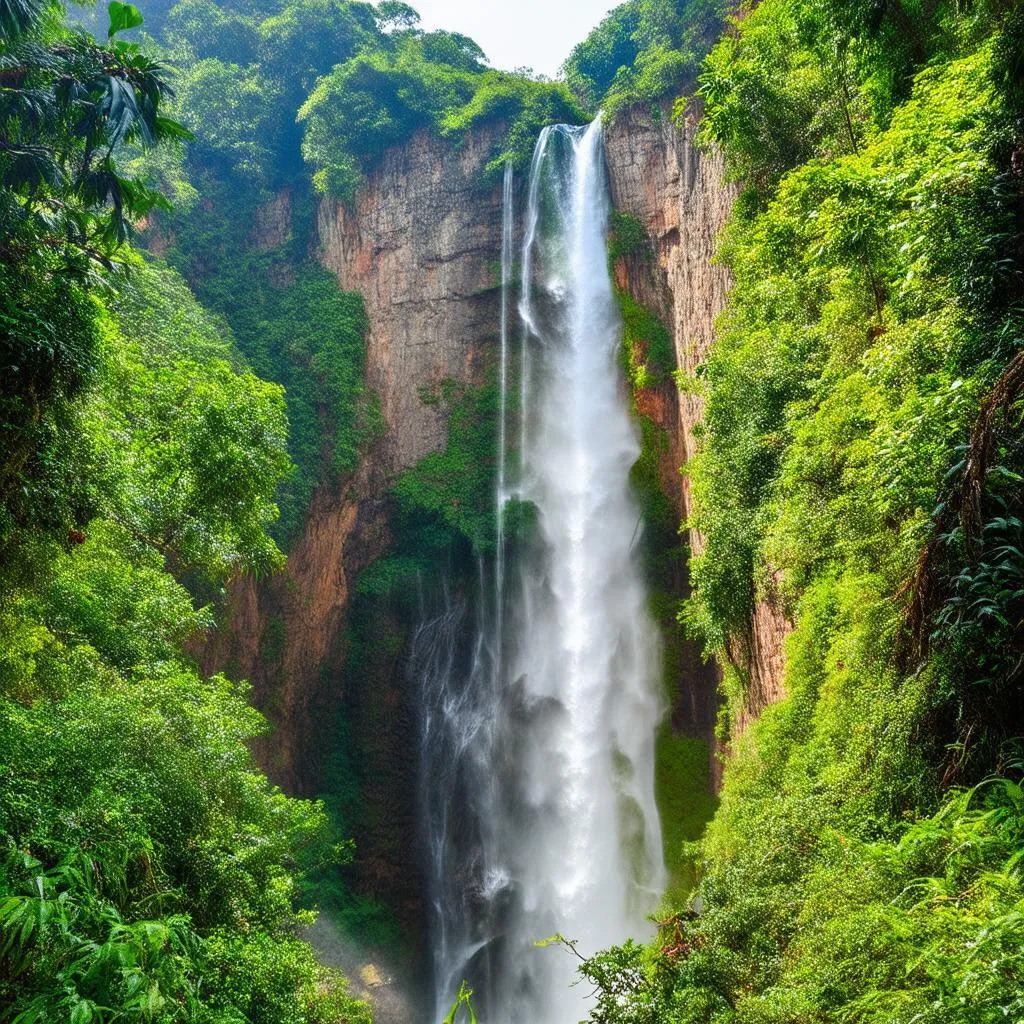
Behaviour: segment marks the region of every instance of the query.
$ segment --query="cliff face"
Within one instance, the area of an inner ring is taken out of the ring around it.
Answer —
[[[411,465],[428,452],[445,446],[446,426],[444,410],[421,402],[420,391],[447,378],[474,380],[479,376],[483,345],[496,341],[501,233],[501,189],[485,182],[482,173],[494,142],[491,132],[472,135],[455,150],[450,143],[419,134],[406,146],[390,150],[352,206],[330,201],[322,202],[317,222],[322,264],[335,273],[342,288],[363,293],[369,319],[367,381],[379,397],[388,433],[377,455],[389,472]]]
[[[331,790],[331,766],[342,736],[350,762],[343,784],[359,788],[359,815],[346,826],[356,841],[355,873],[359,890],[384,901],[400,921],[409,950],[421,949],[424,886],[416,846],[416,696],[406,679],[402,654],[404,622],[384,608],[353,607],[358,574],[390,547],[387,495],[396,473],[447,442],[445,410],[420,398],[447,377],[476,382],[498,330],[500,289],[495,265],[501,242],[501,187],[483,181],[494,138],[485,132],[467,139],[460,147],[423,135],[387,153],[350,206],[324,198],[316,213],[315,253],[321,264],[336,275],[340,288],[361,292],[368,316],[367,383],[379,402],[385,428],[349,478],[315,493],[302,534],[292,546],[284,572],[269,580],[239,579],[229,596],[229,626],[211,642],[203,656],[207,670],[224,668],[253,681],[254,701],[270,718],[274,732],[257,742],[255,753],[272,778],[289,792],[310,796]],[[257,212],[251,242],[262,249],[281,243],[295,230],[293,202],[285,192]]]
[[[421,401],[420,394],[447,378],[475,380],[479,375],[485,349],[494,341],[498,322],[498,296],[495,263],[501,239],[501,189],[482,180],[493,139],[483,132],[457,148],[423,134],[388,152],[350,206],[325,198],[317,209],[317,256],[337,276],[340,287],[362,293],[370,325],[367,337],[367,384],[379,400],[385,428],[355,473],[339,487],[321,488],[315,496],[302,534],[292,547],[284,574],[266,584],[242,579],[231,594],[230,628],[213,641],[204,658],[210,668],[228,665],[253,682],[256,702],[270,714],[275,726],[274,738],[256,749],[271,776],[294,793],[317,792],[320,759],[315,748],[328,710],[339,699],[331,684],[346,656],[342,629],[356,576],[389,546],[385,496],[394,474],[447,441],[444,409]],[[281,242],[292,232],[292,203],[284,192],[260,210],[254,223],[254,243],[263,247]]]
[[[729,281],[727,270],[713,263],[715,241],[730,213],[737,189],[726,181],[721,157],[695,146],[696,118],[691,116],[679,125],[672,123],[669,105],[664,105],[655,117],[647,106],[623,113],[606,133],[606,153],[614,208],[637,217],[650,239],[651,251],[634,253],[617,260],[616,282],[636,300],[656,313],[672,334],[677,365],[689,375],[702,362],[714,337],[714,320],[724,307]],[[740,732],[766,705],[781,696],[782,642],[790,627],[781,613],[768,602],[760,602],[753,617],[750,650],[742,659],[749,676],[749,700],[735,725]],[[670,493],[683,520],[689,518],[692,508],[688,476],[674,473],[694,452],[694,428],[701,418],[703,402],[699,395],[679,393],[673,386],[649,411],[672,439],[662,479],[672,480]],[[702,664],[696,651],[689,649],[684,656],[686,707],[676,714],[676,727],[714,742],[713,731],[718,698],[715,667]],[[699,554],[702,542],[699,533],[689,529],[686,539],[692,551]]]
[[[206,671],[227,670],[252,682],[254,703],[272,720],[273,732],[254,741],[254,753],[272,779],[292,794],[312,796],[319,792],[324,749],[337,704],[331,683],[345,659],[342,629],[354,582],[360,571],[387,548],[389,533],[382,498],[384,479],[370,454],[341,490],[323,489],[314,497],[302,535],[292,546],[284,572],[265,582],[246,577],[235,582],[228,597],[227,627],[216,635],[203,653]]]
[[[667,106],[655,120],[645,108],[625,112],[608,131],[606,150],[614,208],[637,217],[649,235],[653,253],[627,256],[619,269],[620,279],[636,300],[656,312],[673,336],[677,365],[690,374],[703,359],[712,340],[714,320],[723,307],[729,283],[727,271],[711,262],[715,251],[715,240],[728,218],[737,190],[725,181],[721,158],[701,151],[694,145],[695,121],[689,120],[679,127],[672,123]],[[697,395],[678,395],[679,441],[683,462],[693,450],[693,429],[700,418],[703,403]],[[685,515],[690,514],[689,483],[685,474],[680,477],[679,501]],[[691,543],[699,550],[699,537],[691,537]]]

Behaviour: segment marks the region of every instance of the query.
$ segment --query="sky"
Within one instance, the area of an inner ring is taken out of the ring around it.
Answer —
[[[554,77],[574,45],[584,39],[610,9],[617,5],[618,0],[417,0],[407,0],[421,15],[423,28],[430,30],[440,28],[468,35],[478,43],[496,68],[531,67],[535,72]]]

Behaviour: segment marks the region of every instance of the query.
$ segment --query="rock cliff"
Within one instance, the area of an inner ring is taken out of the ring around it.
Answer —
[[[620,115],[606,134],[606,153],[614,208],[638,218],[650,241],[650,251],[635,252],[617,260],[617,284],[658,315],[673,337],[677,366],[690,375],[702,361],[714,337],[714,320],[723,309],[729,285],[728,271],[714,262],[716,238],[727,221],[737,190],[726,178],[720,155],[699,148],[694,139],[699,118],[692,113],[680,123],[672,122],[670,103],[659,108],[637,107]],[[766,705],[781,696],[782,643],[789,627],[783,615],[769,602],[760,602],[754,615],[749,653],[744,653],[742,666],[749,676],[748,703],[734,726],[740,732]],[[702,415],[702,400],[698,394],[682,393],[673,388],[673,401],[657,401],[656,422],[674,438],[667,457],[681,468],[671,494],[684,521],[691,514],[691,499],[685,463],[694,450],[694,429]],[[684,661],[689,712],[677,713],[676,726],[712,741],[717,700],[717,672],[690,649]],[[692,552],[701,551],[701,536],[691,528],[686,538]]]
[[[373,174],[352,205],[326,200],[320,206],[317,223],[321,263],[336,274],[341,288],[362,292],[369,320],[367,382],[379,397],[388,435],[375,455],[389,472],[412,465],[426,453],[444,446],[447,431],[443,409],[421,402],[420,391],[447,378],[474,380],[479,376],[484,347],[496,341],[501,233],[501,188],[484,180],[483,167],[491,156],[494,130],[471,135],[459,146],[420,133],[407,145],[389,150],[379,170]]]
[[[498,319],[496,260],[501,238],[501,189],[482,176],[494,139],[486,132],[468,137],[460,148],[422,133],[405,146],[390,149],[350,205],[324,198],[317,211],[315,250],[320,262],[337,276],[340,287],[362,293],[370,325],[367,337],[367,384],[378,398],[385,428],[352,476],[335,486],[322,487],[314,497],[303,532],[292,547],[284,573],[272,581],[239,580],[230,597],[230,628],[214,640],[205,657],[208,667],[229,665],[254,683],[256,702],[270,714],[276,728],[273,739],[256,750],[273,778],[294,793],[317,792],[321,759],[316,748],[329,707],[339,698],[331,685],[345,657],[343,626],[355,579],[363,568],[388,548],[386,493],[395,473],[447,441],[444,408],[421,400],[421,393],[447,378],[476,380],[488,347],[495,342]],[[292,202],[284,192],[258,211],[254,226],[255,245],[278,244],[291,233]]]
[[[362,293],[368,315],[367,384],[379,401],[385,429],[347,479],[318,491],[284,572],[271,581],[239,580],[229,598],[230,626],[210,643],[204,659],[207,669],[226,668],[253,681],[256,702],[270,716],[275,731],[257,746],[257,754],[273,779],[295,794],[321,793],[340,712],[354,733],[352,750],[368,773],[359,799],[367,806],[364,825],[355,827],[361,888],[385,896],[413,939],[422,921],[423,888],[415,846],[415,697],[403,670],[401,631],[409,626],[379,607],[349,629],[356,578],[390,546],[387,493],[396,473],[447,442],[444,408],[421,397],[447,378],[478,382],[498,337],[501,187],[483,176],[499,127],[469,137],[458,147],[423,134],[388,152],[350,205],[324,198],[316,212],[313,252],[344,289]],[[607,160],[614,205],[639,219],[651,240],[651,251],[620,258],[616,267],[617,284],[657,314],[672,334],[678,366],[691,373],[707,352],[729,283],[726,271],[712,262],[715,241],[735,198],[718,158],[695,147],[693,121],[679,126],[646,110],[624,114],[607,132]],[[670,441],[661,454],[660,478],[681,519],[690,514],[689,483],[684,471],[701,413],[700,398],[666,383],[642,395],[638,409],[663,429]],[[780,694],[781,646],[787,623],[769,604],[758,606],[747,664],[751,696],[738,727]],[[677,731],[712,741],[718,704],[716,672],[691,645],[683,651],[673,725]],[[253,224],[253,245],[274,246],[293,233],[296,204],[284,193],[260,211]],[[386,637],[386,642],[359,641],[358,631]],[[684,596],[688,584],[682,570],[676,590]],[[699,551],[701,539],[691,531],[688,544]]]
[[[381,608],[360,611],[359,622],[352,623],[355,583],[361,571],[390,548],[388,492],[396,473],[447,442],[444,408],[420,399],[447,378],[476,382],[497,335],[500,290],[496,264],[501,242],[501,185],[485,181],[483,170],[494,144],[495,130],[469,136],[459,147],[423,134],[388,152],[350,205],[324,198],[317,208],[312,254],[337,277],[340,288],[362,293],[369,322],[366,344],[367,386],[378,400],[384,428],[349,478],[318,489],[283,572],[271,580],[239,579],[229,595],[228,626],[207,646],[206,669],[226,668],[252,681],[255,702],[270,718],[274,731],[256,743],[256,755],[272,778],[290,792],[310,796],[331,791],[331,763],[344,728],[349,759],[358,766],[359,816],[346,826],[356,839],[356,881],[361,894],[381,898],[396,916],[413,959],[422,948],[424,886],[416,840],[416,697],[407,683],[402,654],[403,621]],[[251,244],[264,248],[280,244],[298,228],[290,195],[281,193],[254,217]]]

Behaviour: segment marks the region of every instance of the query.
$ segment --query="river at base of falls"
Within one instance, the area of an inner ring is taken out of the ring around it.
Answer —
[[[422,811],[427,849],[435,1023],[442,1019],[466,980],[482,1024],[575,1024],[587,1013],[587,987],[575,985],[575,960],[566,949],[536,943],[557,933],[575,941],[585,956],[630,937],[645,938],[664,883],[660,828],[653,790],[655,730],[663,710],[659,695],[660,650],[636,553],[642,523],[628,478],[639,448],[618,361],[621,325],[605,254],[609,206],[599,119],[586,128],[554,126],[543,131],[535,147],[521,232],[518,300],[513,311],[515,211],[511,168],[505,176],[499,378],[501,394],[496,509],[499,539],[494,555],[480,562],[471,607],[465,590],[440,595],[415,632],[409,668],[422,700]],[[514,545],[504,536],[513,512],[532,527]]]

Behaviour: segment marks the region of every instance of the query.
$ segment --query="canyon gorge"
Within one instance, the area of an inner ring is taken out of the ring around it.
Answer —
[[[67,9],[57,0],[0,0],[0,1024],[724,1024],[996,1024],[1024,1019],[1024,430],[1024,6],[1017,0],[915,5],[906,0],[624,0],[571,49],[554,77],[495,66],[475,41],[394,0],[164,0]]]
[[[324,788],[323,766],[332,737],[330,723],[344,710],[366,734],[353,736],[360,760],[371,765],[365,795],[375,823],[355,829],[358,884],[395,907],[408,934],[426,942],[429,886],[418,823],[422,765],[415,754],[423,709],[414,658],[418,611],[373,610],[372,615],[390,622],[401,639],[358,672],[346,672],[348,625],[360,572],[391,549],[386,494],[396,474],[447,443],[445,406],[432,398],[444,381],[480,386],[497,365],[501,318],[502,184],[484,174],[500,125],[469,137],[456,149],[423,133],[387,152],[350,204],[322,199],[316,209],[312,250],[344,290],[360,292],[367,307],[367,383],[380,400],[385,429],[341,486],[320,488],[282,576],[262,583],[246,577],[233,585],[230,618],[203,655],[208,671],[230,666],[255,683],[255,700],[273,721],[274,733],[256,748],[269,775],[291,792],[314,795]],[[697,116],[674,122],[666,106],[629,109],[604,133],[601,152],[611,203],[642,226],[643,243],[613,259],[614,287],[651,311],[669,330],[675,369],[691,374],[704,358],[729,287],[728,273],[714,261],[716,239],[728,218],[736,189],[726,180],[720,155],[696,144]],[[679,522],[688,520],[691,509],[685,464],[692,450],[702,402],[667,376],[620,396],[654,426],[657,481]],[[697,644],[672,637],[674,655],[665,668],[670,731],[700,741],[706,767],[688,784],[714,792],[726,751],[715,731],[719,704],[717,667],[703,659]],[[781,646],[788,627],[784,614],[763,600],[752,621],[750,649],[735,654],[751,678],[750,701],[735,723],[738,730],[781,694]],[[286,194],[271,201],[257,219],[253,245],[274,247],[298,229]],[[684,557],[671,569],[670,594],[680,600],[689,592]],[[264,639],[271,629],[282,631],[279,652],[268,661]],[[513,205],[525,212],[528,181],[517,175]],[[487,597],[473,584],[459,599],[476,605]],[[700,534],[687,529],[682,542],[699,551]],[[513,249],[522,248],[522,216],[515,221]],[[511,333],[518,343],[521,323],[513,303]]]

